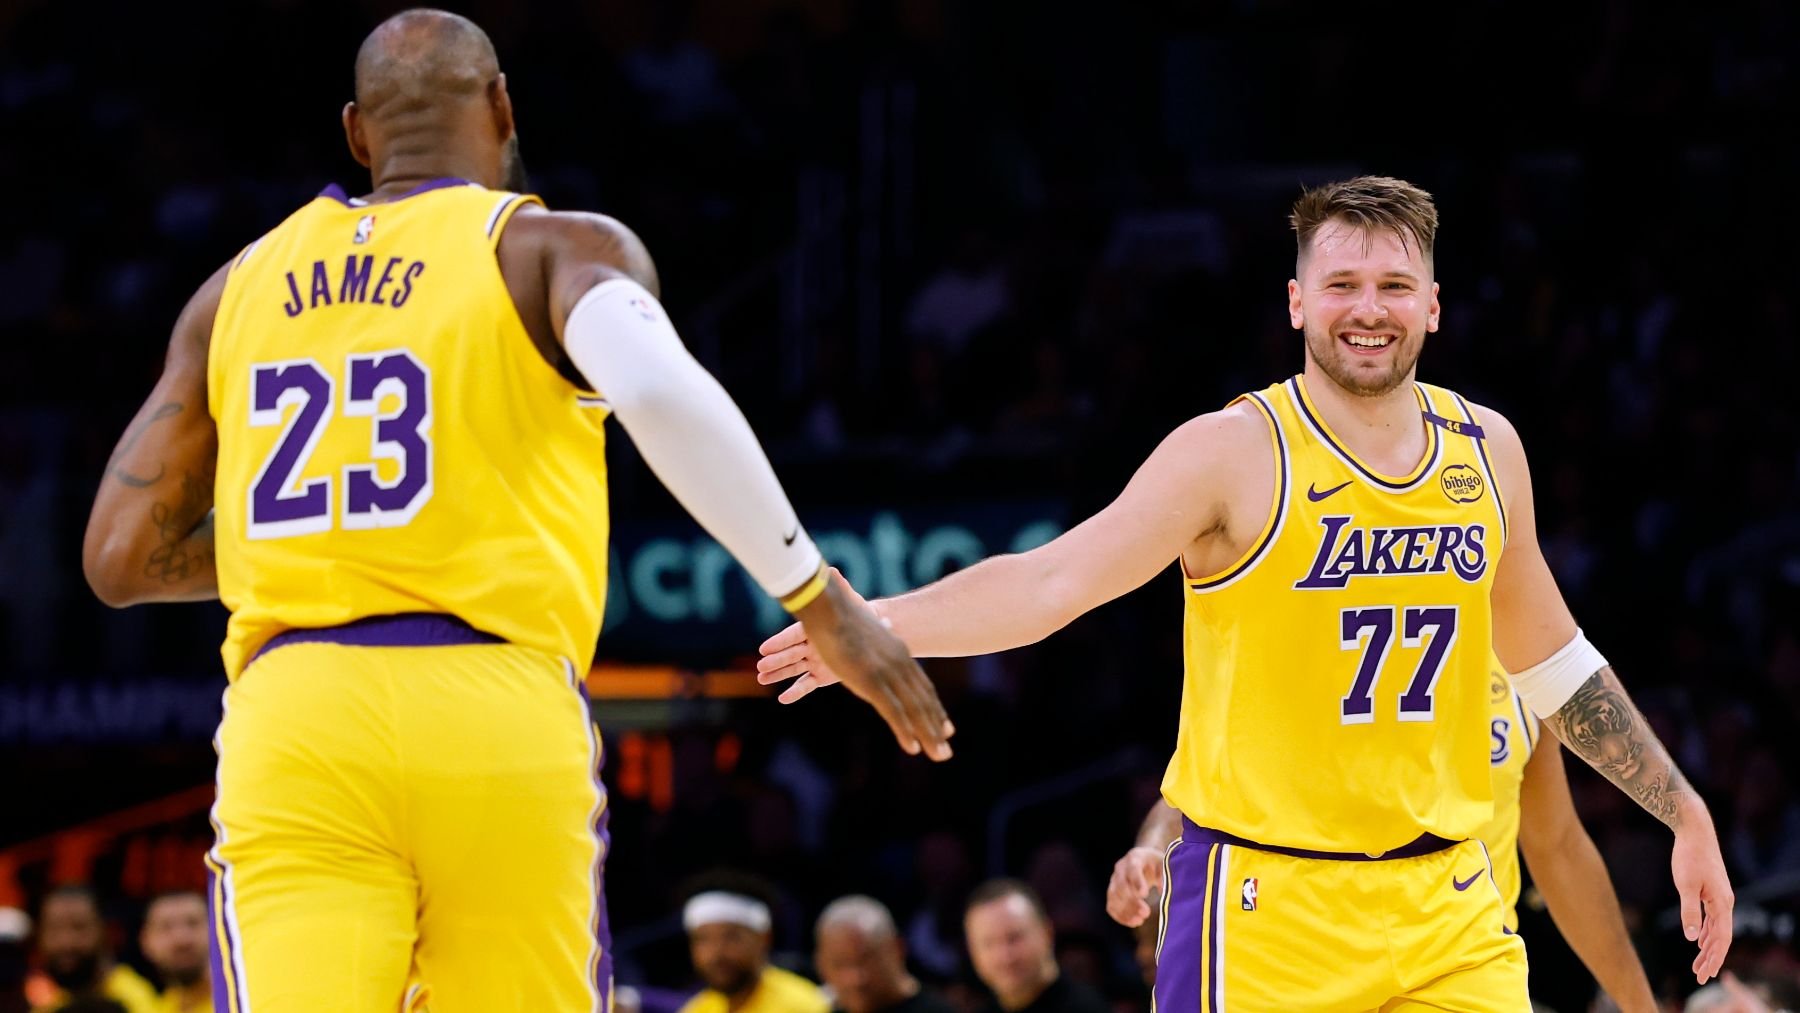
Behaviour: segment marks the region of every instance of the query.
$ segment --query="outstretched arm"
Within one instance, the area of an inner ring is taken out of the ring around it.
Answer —
[[[217,431],[207,405],[207,359],[211,332],[227,270],[222,266],[192,297],[175,323],[161,378],[113,451],[96,494],[84,540],[83,571],[100,600],[114,607],[150,602],[216,600],[218,592],[211,513],[217,452]]]
[[[1242,405],[1190,420],[1159,444],[1114,502],[1054,540],[1029,552],[992,557],[918,590],[879,602],[880,611],[916,655],[924,657],[978,655],[1033,644],[1087,612],[1144,584],[1222,520],[1224,474],[1244,452],[1268,452],[1265,422]]]
[[[917,657],[960,656],[990,653],[1035,643],[1082,614],[1144,584],[1203,537],[1227,531],[1225,490],[1234,482],[1254,481],[1259,469],[1273,469],[1266,425],[1253,409],[1240,405],[1188,421],[1163,441],[1112,504],[1053,541],[1028,552],[992,557],[916,591],[872,604]],[[780,697],[787,704],[837,680],[837,674],[814,653],[805,624],[794,624],[771,637],[760,646],[759,681],[765,684],[797,679]]]
[[[1558,742],[1543,741],[1526,766],[1521,786],[1519,846],[1558,929],[1607,994],[1613,998],[1623,1013],[1657,1013],[1656,1000],[1628,934],[1608,873],[1595,845],[1582,824],[1572,802]]]
[[[747,420],[723,388],[687,351],[651,289],[656,277],[640,244],[618,242],[618,230],[588,216],[558,217],[538,213],[533,228],[544,241],[541,286],[550,327],[572,364],[607,402],[653,472],[697,522],[725,547],[766,591],[819,631],[821,650],[842,672],[851,690],[877,709],[906,751],[949,759],[952,729],[930,681],[892,633],[839,586],[828,581],[822,557],[802,527]]]
[[[1676,834],[1672,865],[1686,937],[1701,944],[1693,969],[1701,982],[1717,974],[1731,942],[1733,898],[1710,814],[1602,657],[1581,637],[1538,545],[1529,470],[1517,432],[1500,414],[1484,409],[1480,415],[1510,520],[1510,530],[1492,588],[1495,651],[1529,705],[1563,743],[1669,827]]]

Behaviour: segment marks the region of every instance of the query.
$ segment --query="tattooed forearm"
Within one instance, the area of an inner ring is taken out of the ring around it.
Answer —
[[[122,459],[133,450],[151,425],[184,411],[184,405],[178,402],[168,402],[159,406],[150,414],[132,425],[121,440],[107,463],[107,471],[121,482],[134,488],[145,488],[161,480],[166,472],[166,466],[159,465],[155,474],[147,477],[133,474],[123,466]]]
[[[1641,713],[1636,710],[1610,666],[1598,670],[1546,723],[1563,743],[1638,802],[1646,810],[1673,829],[1679,829],[1681,795],[1692,795],[1692,790]]]
[[[151,551],[145,567],[145,575],[168,585],[184,582],[211,570],[214,561],[210,511],[213,498],[214,469],[209,467],[198,473],[183,473],[179,497],[174,504],[158,502],[151,505],[151,519],[157,531],[157,544]]]

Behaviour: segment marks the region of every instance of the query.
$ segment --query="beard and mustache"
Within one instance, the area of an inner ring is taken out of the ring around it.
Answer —
[[[87,953],[63,953],[45,961],[44,970],[53,982],[65,992],[72,994],[97,987],[100,983],[101,955],[97,952]]]
[[[503,144],[502,157],[502,170],[501,189],[517,193],[529,192],[529,178],[520,154],[518,137],[516,133]]]
[[[1396,389],[1411,376],[1422,349],[1423,340],[1414,340],[1414,335],[1408,332],[1401,333],[1390,345],[1392,351],[1386,371],[1370,375],[1369,371],[1356,367],[1353,354],[1341,348],[1335,332],[1328,330],[1317,331],[1309,325],[1305,330],[1305,342],[1309,357],[1318,364],[1331,380],[1348,393],[1362,397],[1380,397]]]

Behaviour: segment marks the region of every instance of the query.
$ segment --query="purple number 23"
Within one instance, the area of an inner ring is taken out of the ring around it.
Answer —
[[[429,370],[406,349],[348,356],[346,367],[347,387],[342,412],[346,417],[372,417],[371,457],[397,463],[395,479],[383,482],[374,463],[345,465],[342,478],[342,528],[355,530],[408,524],[431,497],[433,489]],[[280,538],[332,529],[333,475],[298,481],[329,423],[336,385],[331,375],[314,359],[299,359],[253,365],[249,424],[254,427],[281,426],[282,432],[249,488],[247,534],[252,539]],[[389,412],[380,411],[383,400],[395,396],[398,407]]]

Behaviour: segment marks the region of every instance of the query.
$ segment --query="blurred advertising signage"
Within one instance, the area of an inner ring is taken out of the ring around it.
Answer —
[[[699,652],[753,653],[759,640],[788,622],[786,615],[720,546],[688,520],[641,524],[621,517],[613,532],[602,653],[655,651],[689,655]],[[860,592],[872,598],[905,592],[994,554],[1024,551],[1047,542],[1064,530],[1065,507],[1053,501],[975,503],[887,510],[802,511],[808,530],[828,561],[837,566]]]

